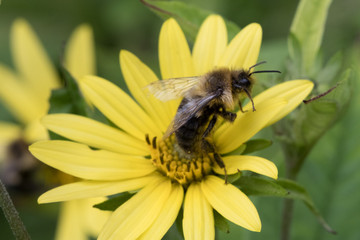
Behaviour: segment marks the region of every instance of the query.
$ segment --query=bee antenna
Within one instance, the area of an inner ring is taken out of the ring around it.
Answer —
[[[255,73],[267,73],[271,72],[278,73],[282,73],[280,71],[276,70],[264,70],[260,71],[255,71],[249,74],[249,76],[250,76]]]
[[[257,63],[249,68],[249,70],[259,65],[266,63],[266,61],[262,61],[258,63]]]

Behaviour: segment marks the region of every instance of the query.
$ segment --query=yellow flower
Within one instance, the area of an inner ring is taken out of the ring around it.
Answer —
[[[22,139],[27,145],[39,140],[44,140],[49,138],[46,130],[40,123],[40,118],[46,115],[49,107],[48,101],[52,89],[60,87],[60,78],[37,37],[29,24],[24,19],[18,19],[14,23],[11,29],[11,47],[16,73],[12,70],[4,65],[0,64],[0,100],[9,110],[18,122],[18,124],[6,122],[0,122],[0,160],[5,161],[6,157],[6,150],[15,140]],[[78,236],[76,239],[86,238],[86,231],[96,236],[100,230],[101,224],[105,222],[107,215],[106,213],[91,209],[94,199],[68,202],[64,203],[60,213],[59,226],[57,230],[57,239],[69,239],[73,236]],[[92,31],[90,27],[86,25],[82,25],[75,30],[65,50],[65,64],[69,71],[77,78],[87,74],[95,74],[93,42],[92,41]],[[85,216],[90,214],[99,221],[97,226],[89,222]],[[34,159],[30,159],[35,165],[36,163]],[[79,221],[69,221],[76,218]],[[97,202],[104,198],[96,199]],[[23,151],[28,151],[24,147]]]
[[[44,163],[84,180],[61,186],[45,193],[38,199],[39,203],[44,203],[113,195],[128,191],[136,191],[135,195],[115,210],[99,235],[99,239],[161,239],[174,222],[183,204],[183,227],[185,239],[214,239],[215,235],[213,209],[229,220],[252,231],[261,231],[261,222],[255,207],[246,195],[233,185],[225,183],[217,174],[225,174],[222,168],[205,158],[182,159],[174,146],[174,137],[162,140],[163,135],[175,114],[180,100],[165,102],[161,102],[144,91],[144,87],[158,79],[152,71],[134,55],[127,51],[120,51],[120,62],[122,73],[133,98],[107,80],[92,76],[84,77],[80,83],[85,97],[107,117],[117,127],[112,127],[85,117],[67,114],[55,114],[44,117],[42,122],[46,128],[69,139],[69,141],[58,140],[37,142],[30,147],[30,152]],[[191,53],[183,33],[176,21],[170,18],[162,26],[159,42],[159,57],[162,79],[201,75],[218,66],[223,66],[235,69],[248,68],[256,63],[261,43],[262,31],[258,24],[250,24],[237,34],[228,45],[226,28],[222,17],[212,15],[208,17],[202,25]],[[313,84],[306,80],[295,80],[278,85],[263,92],[254,98],[256,112],[237,113],[238,117],[233,124],[224,123],[214,131],[213,140],[217,150],[222,156],[229,175],[242,170],[249,170],[273,178],[277,178],[277,167],[271,162],[263,158],[253,156],[231,155],[231,152],[248,140],[261,129],[279,120],[293,110],[311,91]],[[249,103],[244,109],[252,109]]]

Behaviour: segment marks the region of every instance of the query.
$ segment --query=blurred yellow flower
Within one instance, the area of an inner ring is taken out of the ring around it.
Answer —
[[[224,170],[205,158],[190,159],[179,159],[173,136],[163,141],[162,137],[176,112],[179,101],[161,102],[144,91],[144,87],[158,79],[152,70],[131,53],[123,50],[120,54],[120,65],[125,80],[133,98],[107,80],[93,76],[84,77],[80,82],[81,88],[86,98],[106,116],[117,127],[112,127],[85,117],[68,114],[52,114],[43,118],[42,122],[47,129],[65,137],[70,141],[57,140],[37,142],[30,146],[31,153],[46,164],[84,180],[53,189],[40,196],[39,203],[44,203],[113,195],[128,191],[138,191],[134,196],[115,210],[99,235],[99,239],[161,239],[174,222],[182,205],[184,210],[183,219],[183,228],[185,239],[215,239],[213,209],[229,220],[252,231],[261,231],[261,222],[255,207],[246,195],[233,185],[225,183],[217,174],[224,175]],[[217,66],[223,66],[231,68],[248,68],[256,63],[259,53],[262,35],[262,28],[255,23],[249,25],[239,32],[228,44],[225,23],[221,17],[213,15],[207,18],[202,25],[191,53],[183,32],[174,19],[167,20],[162,26],[159,42],[159,57],[162,79],[199,75],[207,72]],[[228,174],[233,174],[244,169],[277,179],[277,168],[271,161],[260,157],[230,154],[263,128],[279,120],[297,107],[313,88],[313,84],[306,80],[295,80],[280,84],[261,93],[253,99],[257,110],[240,113],[233,124],[225,123],[214,130],[213,140],[217,150],[222,155]],[[247,104],[244,109],[251,109],[251,105]]]
[[[61,86],[60,78],[36,35],[29,24],[23,19],[17,19],[13,24],[11,31],[11,48],[16,72],[4,65],[0,63],[0,99],[2,103],[10,112],[18,122],[17,124],[8,122],[0,122],[0,160],[3,161],[1,166],[8,176],[15,178],[14,181],[17,181],[16,176],[10,176],[8,169],[4,170],[7,158],[6,153],[10,146],[18,146],[24,142],[22,151],[27,152],[27,146],[35,141],[48,139],[47,131],[40,123],[40,118],[46,115],[49,107],[48,100],[50,96],[51,90]],[[60,213],[59,226],[56,234],[58,239],[70,239],[76,235],[76,239],[86,239],[86,234],[91,234],[96,237],[99,232],[100,228],[107,218],[107,214],[91,208],[94,203],[93,199],[68,202],[64,203]],[[92,30],[88,25],[81,25],[75,30],[70,39],[65,51],[65,66],[77,79],[87,74],[95,74],[95,63]],[[19,168],[26,167],[25,164],[36,164],[36,160],[29,158],[21,162]],[[98,221],[96,226],[88,221],[89,214]],[[95,202],[101,202],[105,198],[98,198]]]

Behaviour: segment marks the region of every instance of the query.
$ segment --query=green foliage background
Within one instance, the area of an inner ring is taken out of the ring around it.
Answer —
[[[12,66],[11,53],[9,47],[9,34],[11,25],[16,17],[25,17],[32,25],[55,64],[59,65],[61,53],[66,40],[77,25],[86,22],[92,25],[95,37],[98,75],[110,80],[126,89],[119,67],[118,56],[120,49],[127,49],[134,53],[158,73],[157,43],[162,20],[138,1],[104,0],[53,1],[39,0],[2,0],[0,7],[0,62]],[[360,98],[358,94],[360,87],[359,82],[352,82],[353,95],[349,108],[342,118],[316,145],[307,160],[297,180],[305,186],[324,217],[333,229],[337,231],[339,235],[331,235],[323,230],[314,217],[302,202],[296,202],[292,232],[292,239],[344,239],[355,240],[360,239],[359,227],[360,221],[360,150],[359,146],[360,126]],[[224,0],[192,1],[188,0],[182,2],[194,4],[205,10],[217,13],[241,27],[255,21],[262,25],[264,34],[260,60],[267,60],[269,69],[280,69],[287,56],[287,37],[298,2],[282,0],[268,1]],[[352,65],[357,72],[360,65],[360,18],[358,11],[360,4],[359,0],[334,0],[330,8],[321,50],[326,61],[339,50],[343,50],[347,66]],[[271,197],[252,197],[262,220],[263,228],[261,233],[253,233],[230,224],[230,234],[219,232],[217,236],[221,239],[280,239],[282,199]],[[21,215],[33,239],[52,239],[56,222],[57,204],[37,205],[36,200],[37,196],[30,196],[25,199],[15,199]],[[275,145],[258,153],[276,163],[280,171],[280,176],[284,177],[284,161],[278,144],[268,128],[263,135],[274,139]],[[2,214],[0,214],[0,239],[12,239],[12,235]],[[12,120],[10,114],[0,104],[0,120]],[[173,240],[171,231],[166,237]]]

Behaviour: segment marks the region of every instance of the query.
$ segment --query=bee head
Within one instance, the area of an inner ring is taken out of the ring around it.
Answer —
[[[233,90],[235,93],[239,93],[243,91],[250,91],[252,86],[253,80],[250,76],[249,72],[244,71],[240,71],[238,75],[233,78],[232,84]]]
[[[280,73],[280,71],[274,70],[269,70],[255,71],[251,72],[251,69],[261,64],[266,63],[265,61],[262,61],[250,67],[247,71],[245,70],[240,70],[240,72],[237,72],[237,76],[233,76],[232,80],[232,84],[233,92],[236,95],[242,92],[244,92],[248,97],[252,103],[253,107],[253,111],[255,111],[254,103],[250,94],[252,86],[254,81],[251,76],[252,74],[259,73],[263,73],[268,72],[266,73],[273,72]]]
[[[251,90],[252,85],[254,81],[251,76],[252,74],[259,73],[265,73],[274,72],[279,73],[281,72],[276,70],[272,70],[252,71],[251,73],[251,69],[261,64],[267,63],[264,61],[262,61],[250,67],[247,71],[245,70],[241,70],[237,72],[235,76],[234,75],[232,79],[232,83],[233,91],[236,93],[240,93],[241,91],[248,92]]]
[[[252,103],[253,107],[253,111],[255,111],[255,107],[250,93],[253,84],[253,80],[251,77],[250,68],[249,71],[242,70],[236,74],[238,75],[232,78],[232,86],[233,96],[237,96],[239,94],[243,92],[245,93]],[[242,109],[240,103],[239,101],[240,109]]]

